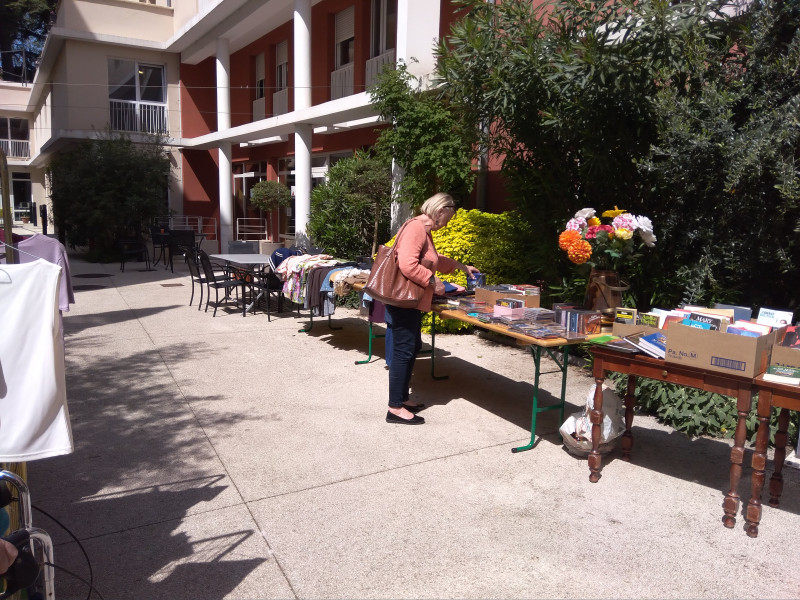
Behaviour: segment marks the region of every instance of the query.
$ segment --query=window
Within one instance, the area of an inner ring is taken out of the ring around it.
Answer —
[[[265,88],[265,58],[263,53],[256,56],[255,73],[256,84],[255,89],[256,95],[256,99],[264,98]]]
[[[0,117],[0,146],[8,158],[29,158],[29,124],[26,119],[14,118]]]
[[[353,62],[354,58],[354,7],[351,6],[335,15],[335,68],[338,69]]]
[[[109,59],[108,64],[109,97],[111,129],[116,130],[149,133],[161,133],[167,131],[166,111],[166,94],[163,66],[141,63],[137,61],[120,59]]]
[[[288,87],[288,41],[284,41],[276,45],[276,77],[275,86],[277,92],[285,89]]]
[[[396,47],[397,17],[397,0],[372,0],[371,46],[371,57],[376,57]]]

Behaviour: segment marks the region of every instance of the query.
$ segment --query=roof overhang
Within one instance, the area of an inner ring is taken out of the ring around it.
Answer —
[[[218,132],[214,132],[194,138],[183,138],[179,144],[188,149],[205,149],[216,148],[226,143],[254,146],[285,141],[288,135],[294,133],[298,125],[311,125],[317,134],[328,134],[378,125],[382,122],[371,104],[367,92],[354,95],[288,113],[242,125]]]

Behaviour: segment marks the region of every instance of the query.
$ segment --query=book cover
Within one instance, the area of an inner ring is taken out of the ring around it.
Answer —
[[[666,354],[666,337],[664,333],[660,332],[654,332],[641,337],[638,342],[640,347],[647,352],[660,358],[664,358]]]
[[[647,326],[654,327],[658,328],[662,322],[660,316],[652,312],[646,313],[639,313],[639,324]]]
[[[747,329],[734,326],[730,325],[726,330],[726,334],[727,333],[748,337],[760,337],[761,334]]]
[[[797,331],[797,326],[788,326],[783,333],[782,337],[778,343],[781,346],[798,349],[800,349],[800,336],[798,335],[800,332]]]
[[[773,328],[768,325],[759,324],[755,323],[745,320],[735,320],[732,326],[740,329],[744,329],[763,335],[767,334],[771,332]]]
[[[636,324],[637,310],[638,309],[632,308],[617,307],[615,310],[614,322],[621,323],[625,323]]]
[[[711,315],[699,312],[691,312],[688,319],[699,322],[708,324],[710,329],[719,331],[725,329],[729,321],[728,319],[724,317]]]
[[[763,376],[764,380],[780,383],[796,385],[800,385],[800,368],[774,364],[769,366]]]
[[[679,322],[683,325],[706,330],[713,330],[712,325],[704,321],[700,321],[689,318],[684,318]]]
[[[663,356],[659,356],[657,352],[651,349],[649,349],[640,343],[641,339],[646,335],[644,332],[639,332],[623,337],[627,340],[637,346],[640,350],[646,354],[655,358],[663,358]]]
[[[775,327],[780,327],[792,324],[793,315],[793,311],[788,311],[761,307],[756,322],[759,324],[769,325]]]
[[[605,343],[604,346],[617,351],[634,354],[643,352],[639,347],[631,342],[631,341],[624,338],[618,338]]]
[[[733,310],[733,320],[740,320],[749,321],[752,316],[752,309],[748,307],[743,306],[731,305],[727,304],[715,303],[713,306],[714,309],[728,309]]]

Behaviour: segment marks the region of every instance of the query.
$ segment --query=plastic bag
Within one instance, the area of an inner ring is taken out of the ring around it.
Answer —
[[[595,388],[591,387],[588,393],[584,410],[570,415],[561,426],[559,430],[566,447],[571,453],[582,456],[588,456],[592,446],[592,425],[589,416],[594,407],[594,398]],[[603,385],[603,408],[604,416],[601,431],[601,447],[599,451],[603,453],[611,451],[615,446],[614,442],[624,431],[624,405],[614,389]]]

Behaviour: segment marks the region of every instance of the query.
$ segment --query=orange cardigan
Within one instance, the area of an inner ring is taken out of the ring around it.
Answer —
[[[430,232],[433,222],[427,215],[420,215],[409,220],[403,229],[396,243],[397,247],[398,265],[402,273],[410,280],[424,287],[425,291],[416,309],[427,313],[431,308],[431,302],[434,292],[434,285],[430,283],[431,278],[437,271],[443,273],[451,273],[460,267],[460,263],[437,252]]]

